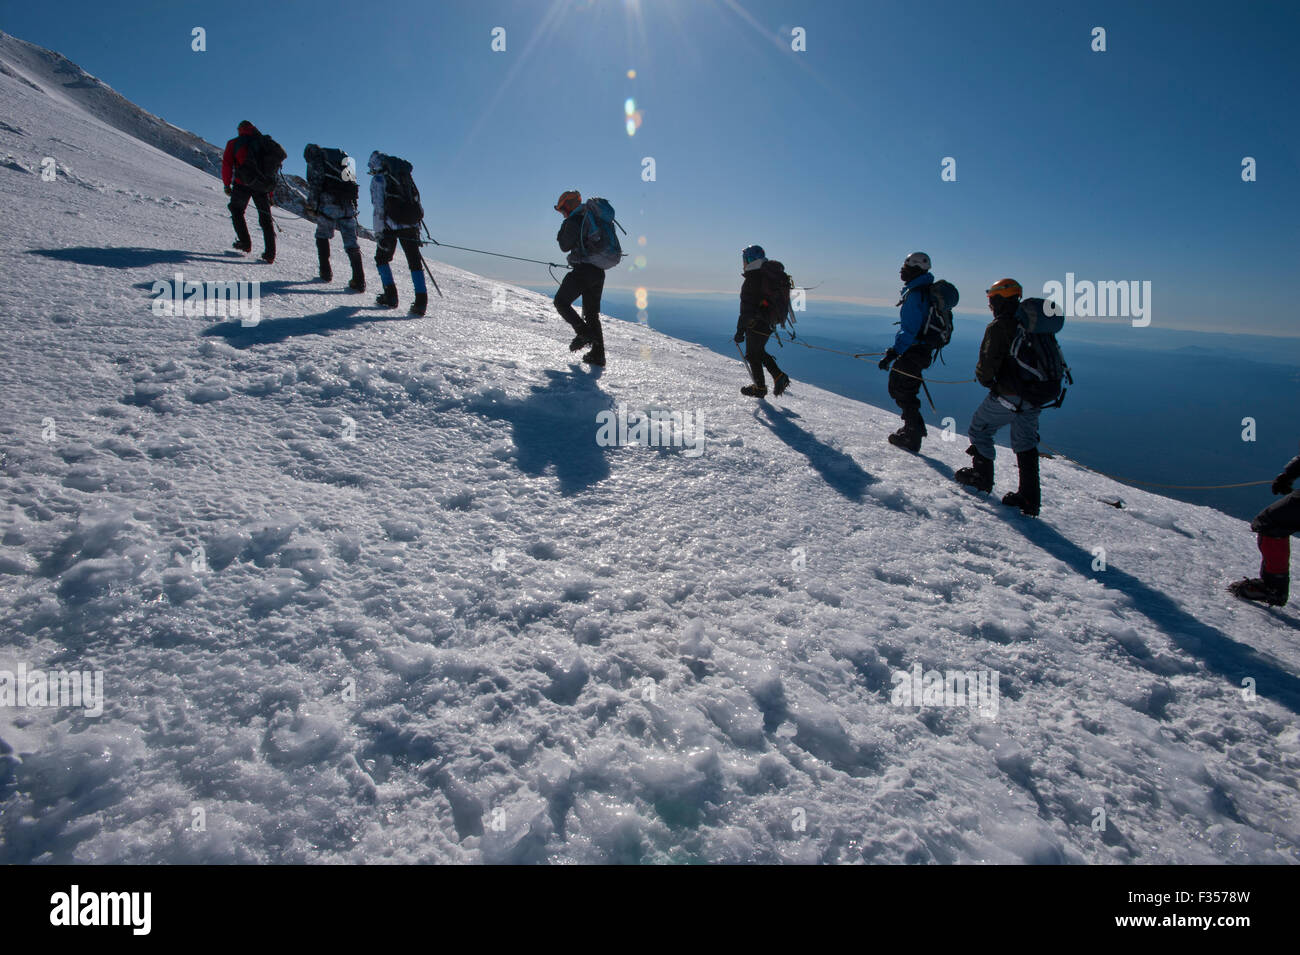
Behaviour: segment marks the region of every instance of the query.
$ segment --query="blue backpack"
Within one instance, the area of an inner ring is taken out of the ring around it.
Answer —
[[[1072,386],[1073,380],[1055,335],[1064,327],[1064,311],[1054,303],[1047,303],[1041,298],[1023,299],[1017,313],[1018,327],[1009,352],[1013,373],[1020,385],[1020,397],[1035,406],[1059,408],[1063,402],[1066,391],[1062,385],[1068,381]]]
[[[580,230],[578,247],[583,260],[604,270],[617,266],[623,255],[616,231],[615,213],[611,204],[605,198],[593,197],[586,201]]]

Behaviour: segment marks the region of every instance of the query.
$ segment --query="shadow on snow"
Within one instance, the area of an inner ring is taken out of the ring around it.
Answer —
[[[832,489],[850,500],[858,502],[863,499],[867,487],[878,480],[863,469],[849,454],[820,440],[813,434],[793,422],[800,416],[793,412],[775,407],[762,400],[755,411],[755,420],[771,431],[792,449],[806,457],[810,465]]]

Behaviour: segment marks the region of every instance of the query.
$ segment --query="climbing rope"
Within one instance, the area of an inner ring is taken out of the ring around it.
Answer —
[[[1111,474],[1091,467],[1047,445],[1042,445],[1050,454],[1067,460],[1085,470],[1118,482],[1127,484],[1165,489],[1186,490],[1216,490],[1271,485],[1272,479],[1268,480],[1212,485],[1181,485],[1144,481]]]

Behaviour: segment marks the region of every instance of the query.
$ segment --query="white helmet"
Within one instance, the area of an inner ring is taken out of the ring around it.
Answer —
[[[913,252],[906,257],[904,265],[917,267],[928,272],[931,268],[931,261],[929,256],[923,252]]]

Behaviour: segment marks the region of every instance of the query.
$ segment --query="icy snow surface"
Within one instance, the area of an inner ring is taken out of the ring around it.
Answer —
[[[280,260],[268,267],[228,253],[232,234],[218,180],[106,124],[31,62],[6,55],[0,81],[2,445],[0,464],[0,668],[104,670],[104,715],[70,707],[0,707],[0,862],[1296,862],[1300,645],[1296,614],[1234,603],[1222,588],[1259,561],[1244,522],[1125,487],[1126,511],[1102,505],[1118,488],[1059,460],[1044,462],[1045,516],[1034,523],[952,484],[966,442],[931,439],[919,458],[888,447],[892,414],[801,385],[769,404],[740,399],[741,365],[635,325],[608,322],[609,367],[600,375],[571,362],[567,330],[544,297],[496,284],[432,261],[444,293],[423,320],[405,317],[410,278],[398,270],[401,312],[373,309],[373,246],[363,243],[371,292],[361,298],[315,282],[310,225],[281,211]],[[150,288],[180,271],[191,281],[262,280],[262,324],[153,315]],[[701,413],[705,452],[596,445],[596,413],[620,406]],[[994,671],[1001,691],[995,720],[963,706],[892,706],[893,673],[922,669]],[[1001,452],[998,496],[1015,482],[1011,455]],[[44,156],[58,164],[54,183],[40,177]]]

